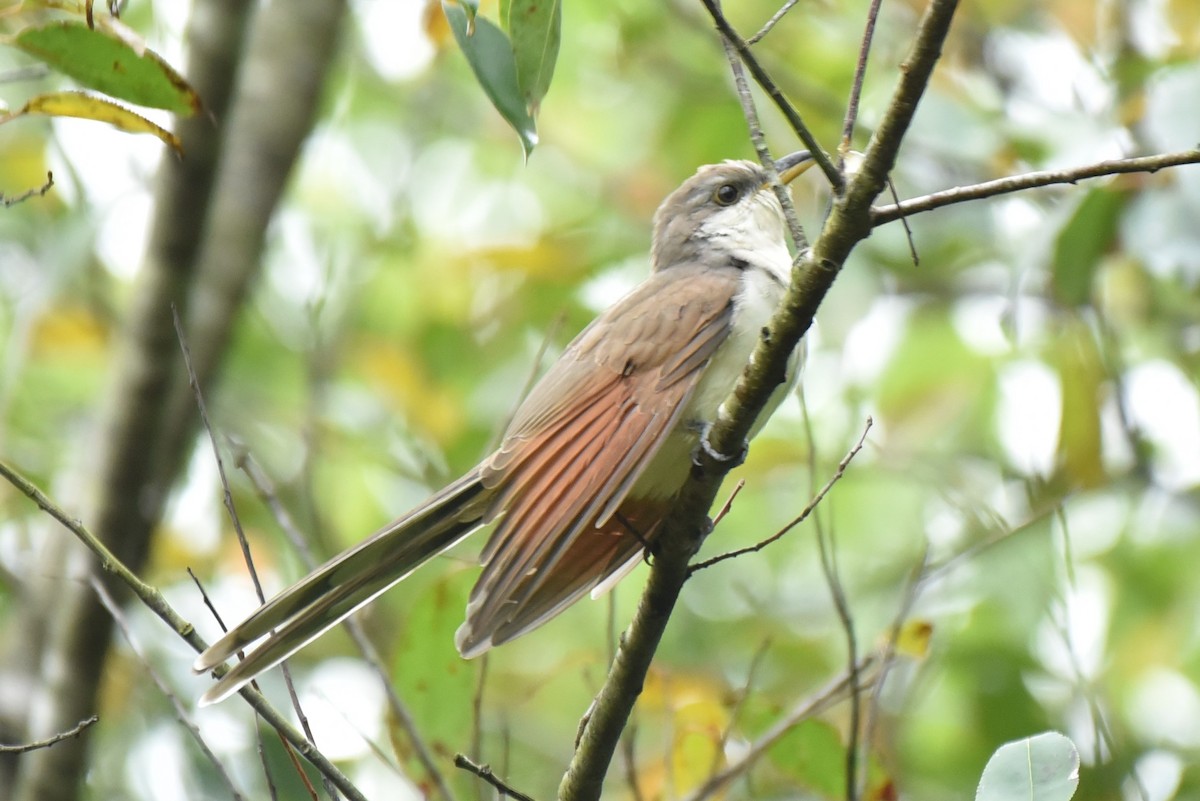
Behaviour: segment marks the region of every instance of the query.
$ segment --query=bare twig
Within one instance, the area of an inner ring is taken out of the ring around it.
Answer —
[[[223,493],[224,504],[234,528],[251,579],[260,604],[265,603],[266,599],[252,557],[232,496],[224,466],[224,462],[209,420],[202,390],[192,362],[191,354],[177,307],[173,303],[171,308],[174,325],[194,399],[203,425],[211,445]]]
[[[899,219],[905,233],[906,241],[909,247],[912,263],[915,268],[920,266],[919,255],[916,246],[911,226],[909,224],[907,217],[902,214]],[[900,203],[896,189],[894,182],[890,176],[887,183],[889,193],[894,203]]]
[[[491,452],[499,443],[504,433],[511,424],[523,400],[531,391],[541,372],[542,365],[549,348],[553,344],[566,320],[567,313],[565,309],[558,312],[552,320],[544,333],[538,349],[531,363],[523,385],[519,394],[515,397],[512,407],[504,419],[501,426],[497,426],[488,445],[487,452]]]
[[[98,721],[98,716],[94,715],[81,721],[73,728],[44,739],[22,744],[8,745],[0,744],[0,754],[17,754],[50,747],[64,740],[77,737],[85,730]]]
[[[843,123],[841,142],[839,148],[839,154],[843,157],[851,149],[854,130],[857,121],[860,101],[871,46],[882,0],[871,0],[851,88]]]
[[[480,659],[480,667],[477,677],[476,688],[472,698],[472,726],[470,744],[471,758],[482,760],[483,742],[483,710],[489,661],[489,654],[485,653]],[[486,801],[482,786],[480,786],[479,801]]]
[[[0,204],[7,208],[25,201],[35,196],[41,197],[48,193],[50,189],[54,186],[54,181],[52,172],[48,170],[46,182],[42,186],[29,189],[23,193],[15,197],[9,198],[0,193]]]
[[[861,707],[859,687],[857,642],[854,621],[838,570],[836,542],[832,527],[827,531],[823,521],[824,517],[815,506],[813,518],[822,571],[832,599],[838,619],[846,638],[849,686],[848,695],[850,703],[847,746],[845,751],[844,782],[846,801],[857,801],[857,761]],[[815,482],[817,474],[817,451],[811,417],[802,385],[799,394],[806,440],[811,444],[808,450],[809,493],[816,492]],[[869,417],[858,444],[860,448],[872,423]]]
[[[710,779],[720,771],[720,757],[725,754],[727,745],[731,736],[739,721],[746,702],[749,697],[759,668],[772,642],[768,636],[759,646],[751,659],[744,684],[738,693],[733,707],[730,713],[728,722],[721,733],[718,745],[714,752],[714,757],[709,776]]]
[[[773,158],[768,149],[751,92],[745,76],[743,66],[731,41],[727,39],[722,39],[723,46],[734,79],[738,97],[747,123],[750,137],[758,158],[771,178],[773,191],[780,203],[791,235],[799,254],[808,248],[808,242],[793,205],[790,192],[779,181]]]
[[[173,322],[192,393],[204,428],[210,442],[223,492],[223,501],[232,524],[249,574],[260,604],[265,603],[266,598],[254,564],[250,548],[238,515],[224,466],[224,461],[209,419],[199,379],[194,368],[190,350],[181,319],[176,305],[172,303],[171,308]],[[315,738],[308,719],[302,707],[288,665],[283,663],[281,669],[288,695],[302,729],[309,741],[315,744]],[[324,777],[326,790],[331,797],[336,798],[336,792],[328,777]]]
[[[342,620],[342,626],[348,633],[364,660],[376,675],[385,693],[391,713],[408,737],[418,761],[434,783],[435,789],[445,798],[451,801],[454,797],[428,746],[420,734],[410,711],[397,692],[382,658],[355,616]],[[275,521],[299,555],[306,568],[312,571],[318,563],[311,545],[290,513],[281,501],[274,483],[247,449],[238,447],[234,461],[250,480],[260,501],[270,510]]]
[[[731,782],[745,773],[776,743],[799,724],[823,711],[846,694],[851,686],[850,671],[847,671],[810,696],[797,703],[790,711],[755,741],[734,761],[723,770],[711,777],[690,795],[686,797],[686,801],[704,801],[717,795]],[[874,680],[866,673],[875,665],[876,657],[868,655],[855,665],[853,670],[858,676],[868,676],[859,682],[860,687],[865,686]]]
[[[927,543],[923,549],[920,561],[911,572],[901,604],[894,617],[879,660],[879,671],[873,687],[863,729],[864,754],[859,767],[858,790],[860,795],[866,794],[867,773],[870,762],[870,748],[874,738],[874,730],[878,716],[879,702],[891,668],[895,661],[896,647],[904,625],[907,620],[924,582],[929,564],[929,551]]]
[[[873,424],[872,418],[868,417],[863,431],[855,445],[849,450],[832,475],[824,485],[797,516],[774,534],[755,544],[720,554],[692,565],[689,569],[689,574],[711,567],[723,561],[759,551],[780,539],[792,529],[808,518],[832,488],[844,475],[846,470],[851,462],[864,446],[865,439]]]
[[[905,217],[968,201],[981,199],[1036,188],[1060,184],[1074,184],[1082,180],[1118,174],[1144,172],[1153,173],[1166,168],[1200,163],[1200,148],[1151,156],[1101,161],[1085,166],[1061,170],[1038,171],[945,190],[894,204],[873,208],[871,214],[871,225],[877,226]]]
[[[29,498],[41,509],[65,527],[97,557],[101,568],[123,582],[140,600],[198,653],[204,651],[208,645],[196,632],[191,623],[187,621],[169,604],[158,590],[138,577],[107,548],[92,532],[54,503],[31,482],[4,461],[0,459],[0,475]],[[240,692],[258,714],[339,790],[353,801],[367,801],[362,794],[337,767],[326,758],[259,693],[246,686]],[[220,667],[213,671],[218,678],[226,673],[226,668]]]
[[[842,176],[821,147],[800,116],[755,57],[748,43],[741,37],[724,16],[718,0],[701,0],[724,39],[732,45],[755,79],[780,110],[797,135],[812,154],[814,161],[824,174],[837,195],[845,185]]]
[[[497,777],[492,771],[488,765],[478,765],[462,754],[456,754],[454,762],[455,766],[477,776],[496,788],[502,798],[506,797],[522,801],[534,801],[533,798],[516,790]]]
[[[723,505],[713,517],[712,521],[714,528],[718,525],[731,510],[734,501],[746,485],[746,479],[740,478]]]
[[[119,605],[98,577],[93,575],[90,580],[91,586],[121,631],[128,645],[160,692],[169,702],[177,719],[195,740],[201,752],[212,764],[231,797],[239,800],[245,798],[238,789],[218,757],[212,752],[178,696],[154,668],[135,643],[130,626]]]
[[[202,601],[222,631],[228,631],[222,617],[211,600],[199,578],[191,568],[187,566],[186,570],[201,596]]]
[[[631,797],[636,801],[645,801],[641,788],[641,784],[638,780],[638,768],[636,746],[638,727],[637,719],[631,717],[630,721],[622,735],[622,761],[624,769],[626,783],[629,788]]]
[[[786,0],[783,6],[763,25],[761,29],[747,40],[747,45],[752,45],[756,44],[764,38],[782,19],[798,2],[798,0]]]

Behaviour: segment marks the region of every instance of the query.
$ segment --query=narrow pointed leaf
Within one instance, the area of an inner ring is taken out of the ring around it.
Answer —
[[[1124,205],[1124,193],[1103,187],[1089,191],[1060,232],[1054,247],[1053,262],[1053,285],[1057,299],[1065,305],[1077,306],[1091,301],[1094,278],[1101,259],[1112,247],[1116,239],[1118,218]]]
[[[164,110],[183,115],[191,115],[201,107],[199,97],[182,76],[156,54],[121,31],[101,28],[91,29],[81,22],[67,21],[24,29],[11,40],[13,45],[87,87],[135,104]]]
[[[443,9],[452,30],[478,81],[497,110],[518,134],[527,158],[537,142],[536,124],[528,112],[518,82],[513,50],[508,37],[493,23],[481,16],[475,17],[473,31],[465,9],[453,0],[444,0]]]
[[[551,83],[561,39],[561,0],[504,0],[501,6],[502,19],[512,39],[518,80],[527,107],[534,116]]]
[[[40,95],[31,99],[17,112],[0,116],[0,123],[28,114],[79,118],[104,122],[131,133],[149,133],[155,135],[178,153],[182,153],[181,143],[174,134],[133,111],[108,100],[79,92],[68,91]]]

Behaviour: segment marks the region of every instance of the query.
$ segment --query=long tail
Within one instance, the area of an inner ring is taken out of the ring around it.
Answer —
[[[279,663],[411,573],[418,565],[455,544],[482,524],[488,494],[475,469],[410,512],[347,551],[340,554],[270,600],[197,657],[192,667],[198,674],[209,671],[264,637],[264,641],[211,687],[200,700],[201,706],[223,700],[261,673]]]

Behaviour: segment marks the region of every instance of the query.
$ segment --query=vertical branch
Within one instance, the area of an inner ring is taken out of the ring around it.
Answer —
[[[795,274],[781,305],[767,327],[744,374],[723,406],[725,412],[708,433],[709,444],[719,453],[740,452],[754,422],[785,375],[788,360],[849,253],[871,230],[870,205],[881,190],[938,58],[956,6],[956,0],[932,0],[921,22],[893,99],[868,148],[862,169],[836,199],[826,227]],[[659,546],[645,592],[583,730],[577,750],[559,788],[559,801],[581,801],[600,798],[603,780],[689,570],[687,565],[708,531],[707,513],[730,466],[702,450],[695,455],[691,472],[659,534]],[[714,0],[703,0],[723,34],[729,38],[757,81],[767,77],[746,46],[724,19]],[[831,181],[842,179],[835,169],[824,159]]]

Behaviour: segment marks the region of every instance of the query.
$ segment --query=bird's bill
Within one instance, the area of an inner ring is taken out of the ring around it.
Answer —
[[[801,150],[784,156],[776,160],[775,164],[781,183],[787,184],[812,167],[814,163],[812,154],[807,150]]]

